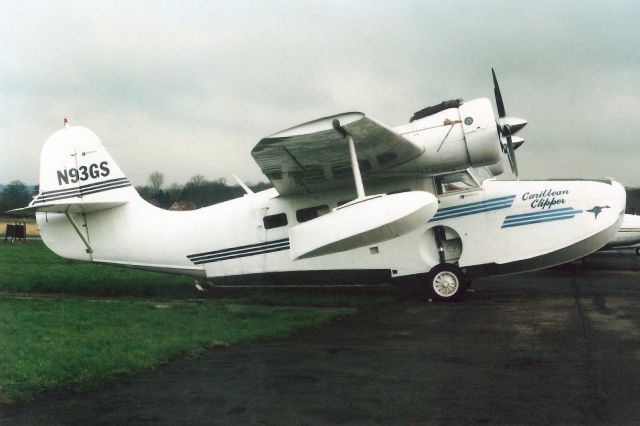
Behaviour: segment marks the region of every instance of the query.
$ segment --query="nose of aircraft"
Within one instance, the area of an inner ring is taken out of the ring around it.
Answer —
[[[626,207],[626,191],[624,187],[618,182],[614,180],[611,180],[611,183],[613,191],[612,197],[613,201],[616,205],[616,211],[623,215]]]
[[[626,199],[626,191],[620,183],[611,179],[603,179],[595,181],[575,181],[577,198],[574,199],[574,205],[579,207],[581,212],[579,215],[580,219],[576,222],[572,232],[567,228],[568,235],[581,241],[573,244],[570,253],[571,260],[581,258],[603,247],[611,241],[614,237],[623,221]]]

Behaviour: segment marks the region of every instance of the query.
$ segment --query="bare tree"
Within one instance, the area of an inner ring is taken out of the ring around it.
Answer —
[[[155,171],[149,175],[149,182],[153,189],[156,194],[161,188],[164,183],[164,175],[160,172]]]
[[[179,201],[183,192],[183,185],[173,182],[169,187],[167,191],[169,195],[171,202],[174,202]]]
[[[187,185],[197,186],[201,186],[207,183],[206,179],[203,175],[199,174],[194,176],[187,182]]]
[[[32,198],[30,189],[20,180],[14,180],[5,186],[1,193],[0,200],[0,212],[7,210],[26,206]]]

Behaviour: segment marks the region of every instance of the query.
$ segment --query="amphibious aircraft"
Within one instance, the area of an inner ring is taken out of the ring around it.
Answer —
[[[614,236],[603,248],[603,250],[612,249],[635,249],[636,255],[640,255],[640,216],[625,213],[623,221],[618,231]]]
[[[99,263],[188,275],[215,283],[305,281],[321,278],[327,282],[348,279],[387,279],[399,283],[420,282],[436,300],[456,300],[465,289],[469,277],[520,272],[543,268],[580,258],[604,246],[615,235],[623,219],[626,193],[621,185],[611,179],[589,180],[519,180],[514,149],[524,141],[515,135],[527,121],[507,115],[494,72],[494,88],[498,117],[487,98],[448,101],[417,111],[407,124],[391,128],[361,112],[349,112],[314,120],[265,137],[250,152],[274,188],[193,211],[177,212],[161,210],[144,201],[92,131],[66,124],[47,139],[41,153],[39,193],[26,209],[35,210],[42,238],[48,247],[61,256]],[[503,152],[517,180],[497,180],[492,176],[504,171]]]

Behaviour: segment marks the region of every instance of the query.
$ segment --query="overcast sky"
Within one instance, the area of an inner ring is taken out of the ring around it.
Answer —
[[[40,147],[46,138],[61,127],[65,117],[96,132],[119,165],[136,185],[145,184],[151,171],[163,171],[166,183],[187,181],[192,175],[230,179],[232,172],[249,181],[266,180],[250,156],[250,149],[264,136],[314,118],[347,111],[362,111],[389,125],[403,124],[419,108],[453,98],[493,97],[490,67],[496,68],[508,114],[528,118],[524,146],[517,151],[521,178],[614,176],[626,186],[640,186],[639,148],[640,120],[640,2],[636,1],[347,1],[227,1],[97,1],[3,1],[0,13],[0,184],[16,179],[37,184]]]

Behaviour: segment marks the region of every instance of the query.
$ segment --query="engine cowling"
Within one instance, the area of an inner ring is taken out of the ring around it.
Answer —
[[[481,98],[462,103],[458,108],[449,108],[432,115],[417,120],[399,129],[406,138],[425,147],[425,152],[416,160],[419,171],[428,174],[443,173],[473,167],[487,166],[501,162],[502,151],[497,131],[495,118],[491,102],[485,98]]]

